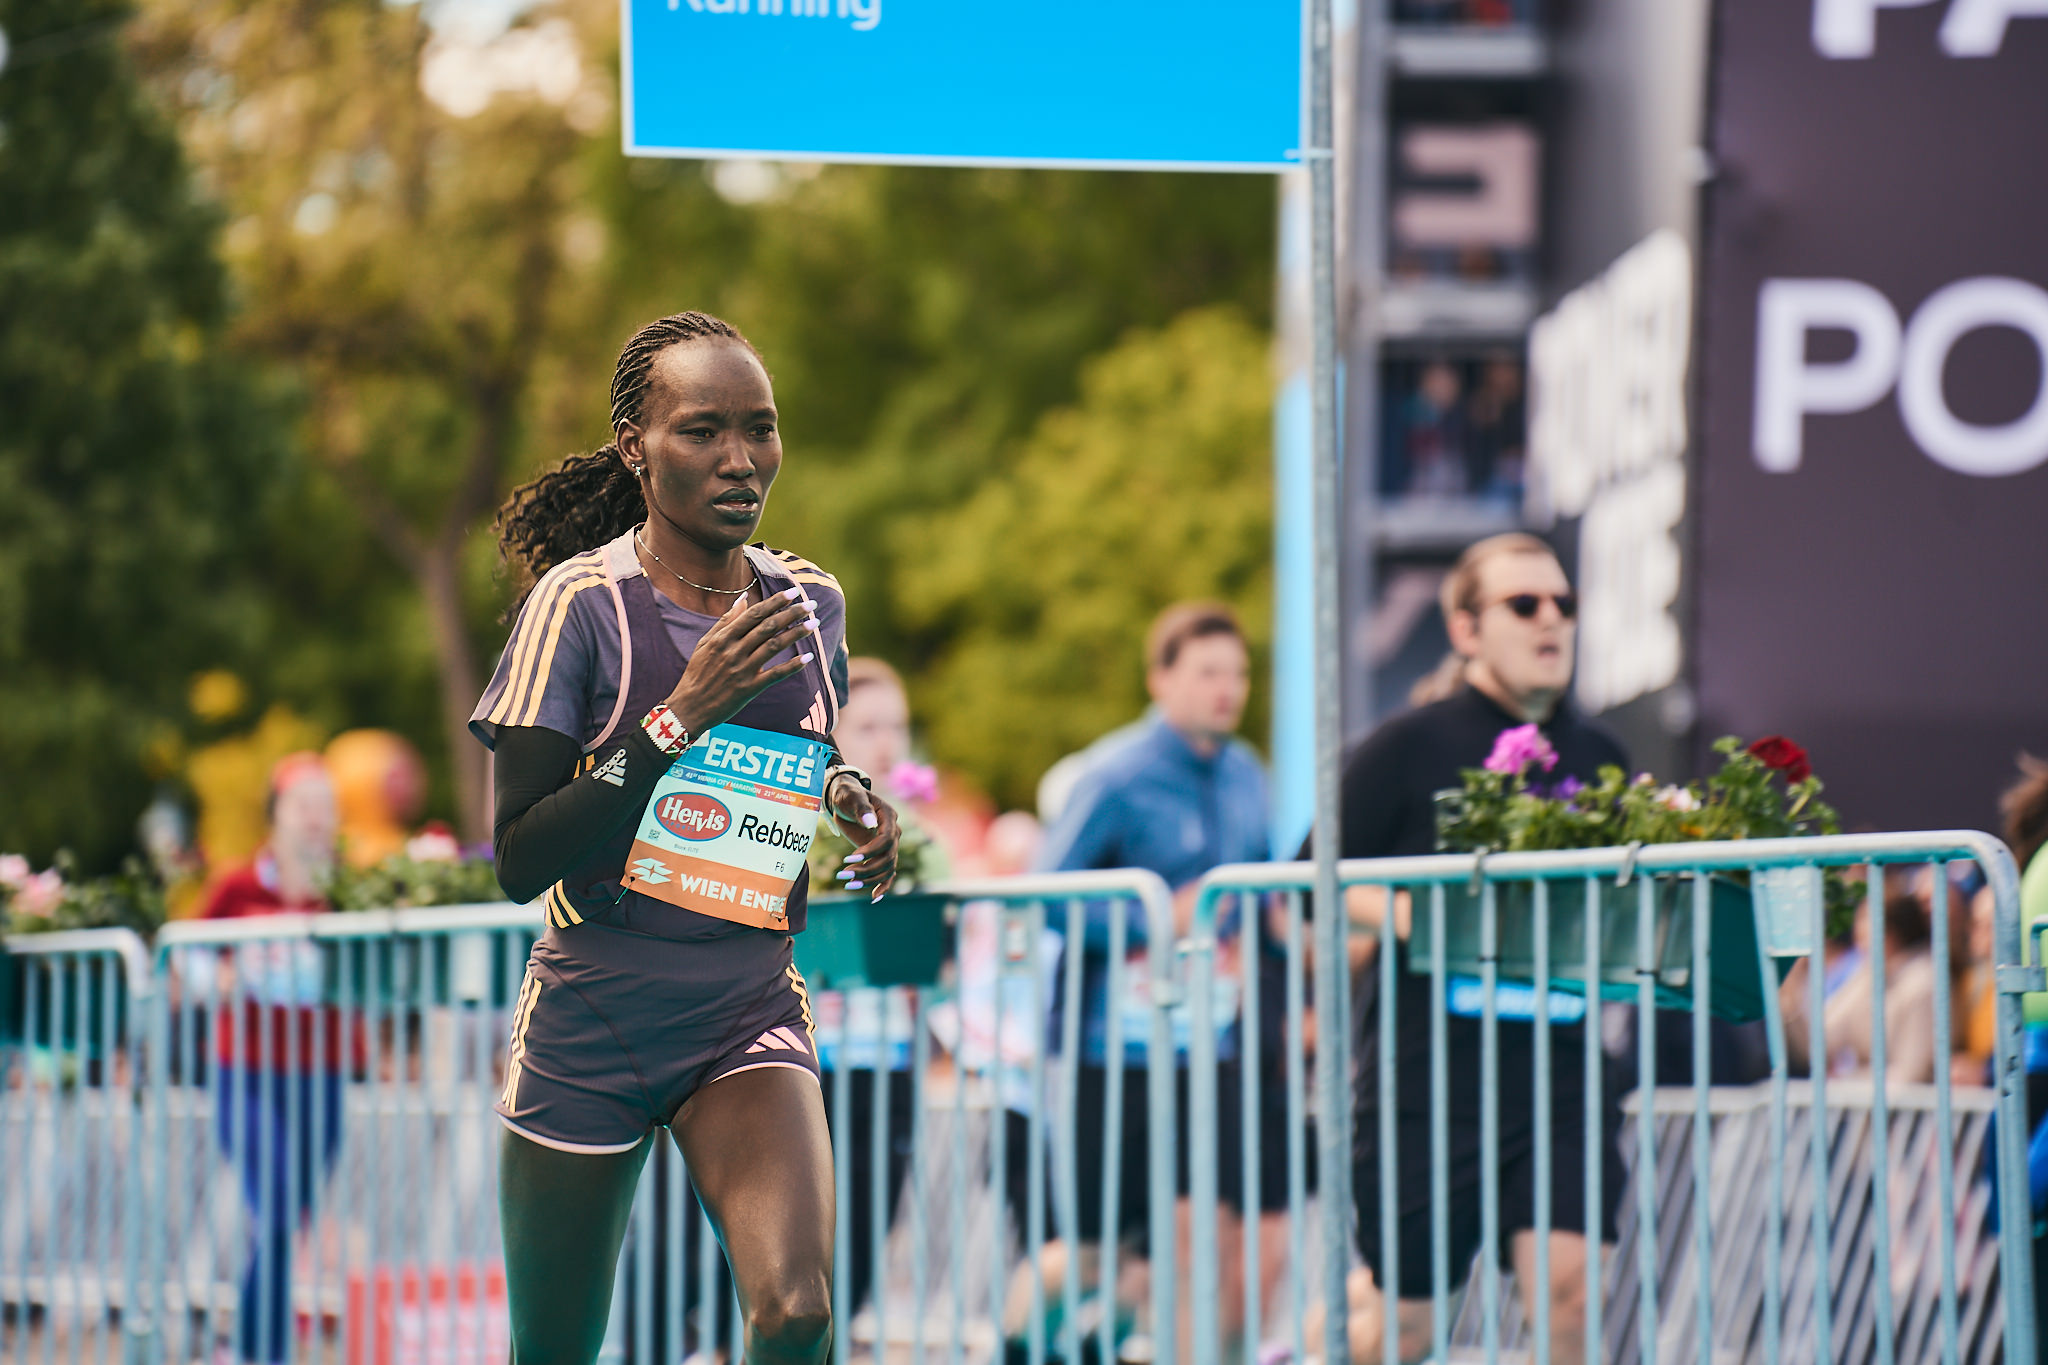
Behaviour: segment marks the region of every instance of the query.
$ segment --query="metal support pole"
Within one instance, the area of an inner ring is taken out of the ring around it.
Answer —
[[[1350,1025],[1345,916],[1338,891],[1340,760],[1342,736],[1340,558],[1344,512],[1337,443],[1336,173],[1334,143],[1331,0],[1308,0],[1309,72],[1309,145],[1303,149],[1311,184],[1312,435],[1315,760],[1314,854],[1316,1007],[1325,1023],[1318,1033],[1317,1090],[1320,1183],[1323,1198],[1325,1335],[1322,1358],[1329,1363],[1349,1361],[1347,1279],[1353,1205],[1350,1191],[1352,1104],[1348,1051]]]

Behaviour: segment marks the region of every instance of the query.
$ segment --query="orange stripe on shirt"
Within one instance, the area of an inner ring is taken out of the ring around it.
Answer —
[[[546,630],[542,623],[568,583],[579,580],[587,572],[580,568],[543,580],[521,614],[520,621],[510,646],[512,658],[507,674],[505,691],[488,717],[491,724],[504,724],[515,714],[532,666],[535,651]]]
[[[523,631],[523,656],[515,662],[515,668],[508,680],[507,692],[492,717],[496,723],[517,725],[524,723],[519,718],[534,696],[535,682],[544,652],[550,652],[558,636],[567,601],[577,590],[604,581],[599,573],[581,573],[567,576],[557,585],[541,608],[533,613],[530,630]]]
[[[568,585],[556,603],[545,639],[542,643],[531,688],[518,724],[528,726],[535,724],[548,682],[560,635],[571,605],[577,595],[594,587],[602,586],[605,580],[602,574],[594,574]]]

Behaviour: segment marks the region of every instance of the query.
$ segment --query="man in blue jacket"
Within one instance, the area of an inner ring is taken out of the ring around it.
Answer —
[[[1184,935],[1191,924],[1197,880],[1216,865],[1269,858],[1268,799],[1264,770],[1254,751],[1235,735],[1249,695],[1249,659],[1240,624],[1227,606],[1185,602],[1164,611],[1147,635],[1147,683],[1154,705],[1144,719],[1097,747],[1049,833],[1039,859],[1042,871],[1145,867],[1174,887],[1176,932]],[[1058,1233],[1098,1247],[1102,1238],[1103,1143],[1108,1067],[1124,1067],[1116,1238],[1126,1243],[1139,1276],[1147,1247],[1149,1171],[1144,1044],[1149,1032],[1145,1001],[1130,988],[1143,979],[1147,929],[1142,913],[1130,906],[1125,941],[1132,955],[1118,1002],[1107,999],[1108,907],[1096,904],[1083,929],[1082,1063],[1077,1084],[1079,1227]],[[1239,1062],[1234,1028],[1223,1041],[1219,1074],[1219,1188],[1224,1206],[1217,1231],[1225,1338],[1242,1319],[1242,1176]],[[1186,1072],[1182,1067],[1176,1217],[1184,1247],[1189,1220]],[[1013,1115],[1012,1159],[1007,1177],[1014,1206],[1023,1209],[1030,1159],[1020,1116]],[[1105,1057],[1108,1009],[1124,1010],[1124,1057]],[[1265,1184],[1275,1207],[1284,1201],[1284,1168]],[[1138,1279],[1124,1279],[1118,1299],[1143,1301]],[[1285,1155],[1284,1129],[1261,1150]],[[1234,939],[1235,915],[1219,927]],[[1058,1038],[1060,1001],[1055,1008],[1053,1038]]]

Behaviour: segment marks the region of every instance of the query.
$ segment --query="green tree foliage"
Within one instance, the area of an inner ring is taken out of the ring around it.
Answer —
[[[300,404],[287,433],[299,458],[268,479],[261,533],[273,592],[247,619],[240,663],[262,703],[281,701],[327,725],[388,724],[418,741],[436,775],[435,810],[481,823],[481,753],[461,726],[505,634],[497,615],[516,587],[498,574],[488,517],[510,484],[608,438],[607,387],[618,346],[638,323],[686,307],[727,315],[757,342],[776,378],[789,454],[763,533],[837,572],[852,596],[852,644],[903,666],[943,758],[1019,791],[1040,751],[988,764],[951,713],[957,635],[977,627],[969,614],[921,599],[960,573],[952,550],[983,486],[1035,457],[1027,438],[1048,411],[1077,401],[1083,361],[1201,305],[1234,305],[1244,338],[1265,327],[1271,291],[1273,188],[1264,178],[864,167],[753,169],[621,157],[615,103],[617,8],[603,0],[542,0],[499,43],[574,34],[576,79],[558,89],[520,88],[457,110],[427,93],[460,44],[428,21],[451,10],[359,0],[144,0],[135,49],[224,216],[223,253],[233,284],[232,342],[256,368],[290,377]],[[1045,536],[1030,551],[1071,577],[1113,562],[1105,541]],[[1133,649],[1152,605],[1101,631]],[[1264,384],[1264,354],[1233,379]],[[1263,414],[1251,453],[1263,476]]]
[[[1162,330],[1138,332],[1084,368],[1079,402],[1046,414],[1003,471],[986,479],[935,536],[900,543],[893,592],[912,621],[948,641],[926,673],[921,697],[936,755],[982,777],[1005,802],[1029,805],[1037,777],[1052,761],[1135,716],[1145,703],[1140,642],[1149,620],[1168,603],[1191,598],[1224,600],[1240,611],[1256,653],[1263,654],[1271,621],[1271,380],[1267,338],[1231,306],[1188,311]]]
[[[1048,410],[1076,399],[1083,360],[1111,348],[1133,327],[1159,327],[1190,308],[1229,303],[1257,328],[1270,326],[1274,199],[1264,177],[834,166],[812,175],[768,172],[758,204],[723,203],[698,164],[609,159],[598,164],[606,216],[615,233],[611,266],[619,336],[659,307],[700,306],[735,320],[763,352],[775,377],[789,457],[763,526],[766,537],[827,565],[848,587],[854,648],[882,654],[910,673],[919,716],[933,714],[919,682],[951,641],[952,622],[904,609],[898,587],[905,578],[950,576],[952,564],[933,552],[960,506],[1019,457],[1019,442]],[[592,403],[587,430],[603,434],[602,407]]]
[[[565,74],[515,98],[481,99],[466,117],[428,96],[437,38],[421,8],[368,0],[152,0],[142,40],[160,85],[176,100],[184,134],[233,219],[225,240],[242,289],[237,340],[251,353],[289,366],[306,390],[299,441],[362,528],[410,580],[423,629],[404,637],[431,650],[441,754],[467,836],[485,835],[484,756],[465,728],[484,676],[477,640],[480,595],[466,578],[477,531],[527,457],[520,438],[551,343],[575,335],[583,294],[571,263],[580,180],[573,159],[590,134],[572,126],[579,94],[598,98],[588,130],[604,115],[599,73],[583,71],[567,21],[521,35]]]
[[[150,795],[150,753],[184,721],[184,689],[195,670],[246,654],[267,616],[251,567],[247,529],[262,521],[280,456],[263,395],[215,346],[223,315],[224,277],[211,249],[217,216],[196,195],[174,132],[149,102],[118,40],[126,7],[115,0],[0,0],[12,58],[0,77],[0,775],[0,847],[43,861],[67,845],[87,869],[111,867],[132,844],[135,818]]]
[[[831,166],[811,177],[767,171],[768,197],[754,205],[722,202],[702,166],[642,160],[601,165],[621,334],[658,307],[701,306],[736,320],[763,352],[775,377],[788,455],[763,526],[767,538],[827,565],[848,589],[852,648],[882,655],[907,673],[916,720],[937,758],[1021,803],[1048,762],[1134,714],[1144,701],[1137,645],[1154,611],[1182,595],[1222,596],[1243,608],[1263,639],[1270,522],[1269,360],[1273,190],[1263,179],[1188,175]],[[1127,527],[1161,553],[1129,585]],[[602,408],[591,402],[582,447],[602,436]],[[1083,486],[1114,507],[1069,497]]]

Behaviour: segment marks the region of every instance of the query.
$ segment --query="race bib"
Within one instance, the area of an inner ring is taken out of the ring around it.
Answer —
[[[715,727],[683,753],[659,781],[641,817],[622,883],[635,891],[696,912],[761,928],[788,930],[787,900],[797,878],[806,874],[806,855],[819,820],[829,746],[817,740],[727,724]]]

